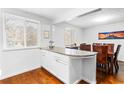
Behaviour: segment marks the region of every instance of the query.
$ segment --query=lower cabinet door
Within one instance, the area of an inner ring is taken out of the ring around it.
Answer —
[[[56,71],[55,71],[58,78],[64,82],[65,83],[69,83],[69,66],[68,65],[63,63],[59,60],[56,60]]]
[[[46,55],[44,51],[41,51],[41,66],[45,67],[46,59]]]

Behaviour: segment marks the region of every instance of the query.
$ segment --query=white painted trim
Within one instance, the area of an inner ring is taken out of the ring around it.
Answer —
[[[81,79],[75,81],[73,84],[77,84],[83,79],[79,78]]]
[[[17,51],[26,50],[39,49],[41,48],[39,47],[30,47],[26,48],[17,48],[13,49],[15,48],[11,49],[5,49],[1,50],[4,52],[11,51]]]
[[[82,77],[82,81],[83,80],[91,84],[96,84],[96,80],[94,81],[92,81],[84,77]]]

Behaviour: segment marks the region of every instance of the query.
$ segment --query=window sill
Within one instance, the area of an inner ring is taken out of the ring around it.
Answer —
[[[3,49],[2,51],[6,52],[9,51],[17,51],[26,50],[39,49],[41,48],[38,46],[37,47],[33,47],[23,48],[13,48],[15,49],[9,48],[11,49],[7,48]]]

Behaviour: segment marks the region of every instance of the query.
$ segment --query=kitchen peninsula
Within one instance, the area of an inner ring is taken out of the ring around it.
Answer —
[[[41,52],[42,66],[44,68],[54,75],[59,79],[65,83],[70,84],[74,83],[78,83],[81,80],[83,80],[89,83],[96,83],[96,54],[98,53],[94,52],[83,51],[79,50],[71,49],[56,47],[55,47],[51,49],[49,48],[41,48]]]

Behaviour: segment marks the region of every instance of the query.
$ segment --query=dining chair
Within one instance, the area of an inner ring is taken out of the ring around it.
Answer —
[[[92,51],[91,50],[91,45],[89,44],[80,44],[80,50]]]
[[[104,43],[103,45],[109,46],[108,47],[108,53],[114,53],[114,44],[110,43]]]
[[[113,61],[113,62],[115,69],[116,74],[117,73],[119,69],[118,61],[118,57],[121,46],[122,45],[118,45],[116,50],[114,54]]]
[[[103,71],[106,72],[107,75],[109,72],[109,61],[107,59],[108,56],[107,55],[108,47],[106,46],[93,45],[93,51],[96,52],[97,52],[97,64],[101,66],[97,66],[97,68],[101,68],[99,69]]]

